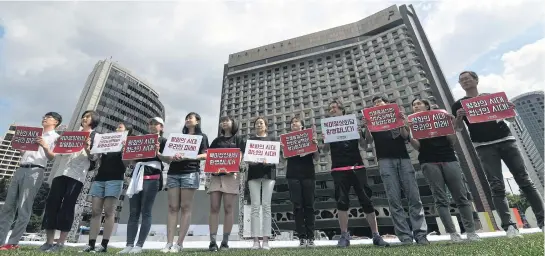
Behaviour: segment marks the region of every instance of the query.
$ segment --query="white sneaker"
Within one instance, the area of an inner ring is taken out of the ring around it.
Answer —
[[[138,246],[134,246],[136,247],[133,247],[131,251],[128,253],[132,254],[135,254],[142,253],[143,250],[142,247]]]
[[[251,248],[252,250],[256,250],[261,249],[261,246],[259,242],[255,242],[254,240],[254,243],[252,247]]]
[[[517,229],[512,225],[511,224],[508,228],[507,232],[506,230],[507,236],[509,238],[513,238],[517,237],[518,238],[522,238],[522,234],[521,236],[518,229]]]
[[[262,247],[262,249],[266,250],[270,250],[271,249],[268,243],[269,242],[263,242]]]
[[[172,246],[172,243],[167,243],[164,248],[160,250],[162,253],[168,253],[170,250]]]
[[[481,238],[474,232],[472,233],[467,233],[467,240],[471,241],[472,242],[482,241],[481,240]]]
[[[183,247],[177,244],[175,244],[173,245],[172,246],[169,251],[171,253],[177,253],[181,251],[182,248]]]
[[[130,252],[133,248],[132,246],[128,246],[126,247],[121,251],[117,253],[121,254],[126,254]]]
[[[450,233],[450,238],[452,242],[457,243],[462,242],[462,238],[461,238],[460,234],[456,233]]]

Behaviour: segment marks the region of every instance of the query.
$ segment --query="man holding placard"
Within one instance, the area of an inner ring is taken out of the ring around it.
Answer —
[[[43,173],[48,161],[53,159],[52,147],[59,136],[54,129],[60,125],[62,121],[61,115],[55,112],[47,112],[42,119],[42,125],[43,129],[42,136],[35,139],[39,147],[37,151],[19,151],[22,155],[20,165],[15,172],[7,191],[5,202],[0,211],[0,246],[0,250],[13,250],[19,248],[18,244],[24,232],[32,214],[32,208],[36,194],[37,194],[43,182]],[[7,234],[12,225],[16,211],[17,215],[14,227],[10,236],[8,243],[4,245]]]
[[[363,125],[366,129],[365,134],[365,144],[370,144],[375,142],[375,149],[378,161],[379,169],[384,185],[388,199],[390,212],[392,217],[396,235],[403,244],[412,244],[414,239],[418,244],[425,245],[430,243],[427,239],[427,226],[414,169],[405,144],[409,141],[409,129],[404,125],[400,127],[382,131],[371,132],[368,126],[369,121],[363,118]],[[386,98],[375,96],[372,100],[376,108],[387,105],[389,102]],[[410,225],[407,221],[407,217],[402,204],[401,191],[408,200]],[[401,112],[393,115],[395,119],[406,120],[405,116]]]
[[[390,246],[379,234],[375,211],[373,204],[371,200],[372,193],[371,189],[365,181],[360,180],[356,174],[356,170],[365,172],[365,169],[359,147],[366,148],[367,145],[362,137],[354,139],[325,143],[327,132],[323,133],[324,141],[323,148],[324,152],[330,152],[331,156],[331,174],[334,182],[335,190],[335,197],[337,204],[339,224],[341,232],[341,236],[337,245],[339,247],[348,247],[350,244],[350,236],[348,232],[348,211],[350,207],[350,201],[349,194],[351,187],[353,187],[373,234],[373,244],[377,246]],[[339,117],[345,115],[345,110],[340,100],[335,100],[329,104],[329,117]],[[321,129],[328,129],[323,124]],[[351,122],[344,122],[349,124]]]
[[[506,120],[511,121],[513,114],[514,104],[508,101],[504,94],[480,94],[477,87],[479,79],[477,73],[470,71],[464,71],[459,76],[459,82],[466,93],[465,97],[455,102],[452,106],[452,112],[456,117],[455,126],[458,131],[462,130],[465,123],[484,169],[491,190],[494,205],[502,223],[502,228],[506,231],[509,238],[521,236],[511,217],[507,199],[501,164],[502,159],[528,200],[536,216],[539,227],[543,229],[544,221],[544,214],[543,201],[534,184],[529,177],[521,154],[516,143],[516,139],[511,133],[509,126],[501,117],[507,117]],[[484,119],[492,121],[483,122]]]

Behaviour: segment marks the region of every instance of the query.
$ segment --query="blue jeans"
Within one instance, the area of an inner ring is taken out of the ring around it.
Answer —
[[[427,223],[426,223],[418,186],[415,175],[415,171],[410,159],[393,159],[387,158],[385,159],[379,159],[379,169],[385,188],[389,204],[389,209],[392,217],[396,235],[400,241],[412,241],[412,239],[418,240],[427,236]],[[402,205],[401,194],[402,190],[408,201],[409,211],[409,218],[411,223],[412,231],[407,221],[407,217]]]
[[[141,214],[142,216],[142,222],[138,239],[136,246],[142,247],[149,233],[151,227],[152,211],[153,206],[159,187],[159,180],[144,180],[143,186],[143,190],[129,198],[130,210],[127,228],[127,246],[134,246],[134,241],[138,232],[138,225]]]
[[[107,181],[94,181],[91,186],[90,190],[88,194],[94,197],[103,198],[110,197],[119,198],[122,192],[123,188],[123,180],[111,180]]]

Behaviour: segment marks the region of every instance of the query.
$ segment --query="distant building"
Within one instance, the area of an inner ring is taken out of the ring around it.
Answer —
[[[527,132],[532,139],[535,145],[538,152],[542,159],[544,158],[544,111],[544,91],[535,91],[531,92],[525,93],[510,99],[515,104],[516,110],[520,119],[526,128]]]

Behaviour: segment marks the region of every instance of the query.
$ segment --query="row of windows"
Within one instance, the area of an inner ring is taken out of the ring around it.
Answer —
[[[151,103],[152,107],[156,108],[156,110],[160,112],[164,112],[163,106],[160,103],[156,97],[153,98],[148,95],[156,95],[150,93],[149,89],[139,83],[135,80],[127,76],[127,78],[118,75],[114,72],[111,71],[108,80],[117,82],[119,85],[123,85],[127,84],[127,89],[133,92],[139,96],[147,100]]]

